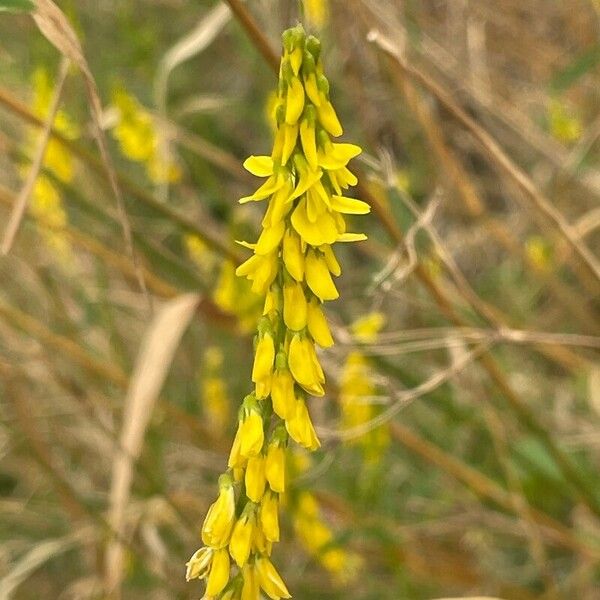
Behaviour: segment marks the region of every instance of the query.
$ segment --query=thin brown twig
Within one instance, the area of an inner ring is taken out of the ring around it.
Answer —
[[[226,0],[234,15],[242,25],[246,32],[269,66],[277,73],[279,69],[279,58],[262,32],[256,23],[254,19],[244,4],[239,0]]]

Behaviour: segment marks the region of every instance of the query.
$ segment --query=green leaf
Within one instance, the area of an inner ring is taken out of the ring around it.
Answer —
[[[565,68],[555,75],[551,83],[551,88],[556,92],[561,92],[567,89],[571,86],[578,80],[591,70],[595,68],[600,62],[600,45],[595,45],[579,56]]]
[[[35,7],[33,0],[0,0],[0,12],[31,12]]]

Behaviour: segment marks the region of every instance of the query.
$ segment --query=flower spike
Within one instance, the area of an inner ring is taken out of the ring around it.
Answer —
[[[366,202],[345,196],[343,191],[357,182],[347,164],[362,151],[354,144],[332,142],[330,136],[339,137],[343,130],[329,95],[329,84],[323,73],[320,42],[299,25],[282,33],[283,49],[274,115],[276,124],[272,153],[268,156],[254,155],[245,160],[244,168],[257,177],[267,178],[253,194],[241,198],[240,203],[266,200],[268,205],[262,220],[262,230],[256,243],[240,243],[253,253],[235,272],[251,281],[253,291],[262,296],[263,314],[258,323],[252,372],[254,391],[245,398],[239,411],[239,422],[228,463],[229,470],[221,477],[218,497],[209,510],[202,531],[203,546],[188,562],[187,578],[207,578],[206,598],[225,600],[258,600],[262,593],[274,600],[291,596],[270,558],[273,543],[279,541],[279,508],[286,490],[286,456],[289,440],[313,452],[321,446],[309,413],[308,396],[324,396],[325,377],[315,347],[328,348],[334,343],[323,308],[323,302],[338,298],[339,293],[333,279],[341,274],[341,267],[332,249],[333,243],[360,241],[367,236],[346,231],[345,215],[363,215],[371,210]]]

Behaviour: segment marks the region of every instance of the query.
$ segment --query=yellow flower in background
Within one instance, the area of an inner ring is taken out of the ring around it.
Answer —
[[[200,380],[202,408],[204,417],[207,421],[207,425],[213,430],[220,433],[224,432],[227,424],[229,422],[231,410],[225,382],[221,375],[221,371],[224,358],[222,350],[216,347],[208,347],[204,354],[205,369]]]
[[[117,88],[112,93],[113,106],[117,109],[118,119],[111,132],[119,144],[122,154],[131,160],[144,165],[148,176],[153,183],[158,184],[170,182],[177,182],[181,177],[181,171],[177,163],[170,157],[162,157],[160,144],[164,142],[160,137],[159,127],[150,112],[132,95],[122,88]]]
[[[548,272],[552,269],[553,263],[553,250],[551,245],[547,240],[542,237],[537,235],[533,235],[526,240],[525,247],[525,252],[529,262],[542,272]]]
[[[550,104],[548,111],[548,115],[550,130],[553,136],[560,141],[566,143],[573,143],[580,139],[583,133],[583,125],[580,118],[563,102],[558,99],[554,99]]]
[[[43,167],[51,171],[56,178],[65,183],[70,183],[74,176],[74,162],[70,151],[56,139],[50,137],[44,157]],[[43,120],[47,117],[53,93],[53,84],[47,71],[42,68],[38,68],[34,71],[32,79],[34,92],[32,110],[37,117]],[[63,109],[57,111],[53,127],[67,138],[73,140],[78,138],[80,134],[78,126]],[[38,133],[32,129],[29,139],[29,145],[34,148]]]
[[[257,321],[261,314],[261,298],[251,291],[251,283],[247,280],[236,277],[236,267],[230,260],[224,260],[221,265],[219,274],[213,295],[214,302],[224,312],[235,316],[242,332],[249,332],[255,329]]]
[[[345,584],[357,577],[360,569],[361,559],[357,554],[346,550],[336,543],[334,532],[324,519],[323,514],[316,498],[312,493],[305,491],[300,491],[291,506],[294,530],[300,542],[308,554],[314,558],[322,567],[332,575],[336,583]]]
[[[64,231],[69,222],[59,189],[49,176],[42,172],[38,176],[32,191],[30,209],[36,221],[37,227],[46,244],[63,265],[70,263],[72,258],[72,250]],[[60,182],[67,184],[72,182],[75,172],[74,160],[68,149],[57,140],[51,137],[47,145],[42,165],[43,170],[47,171]],[[46,119],[49,111],[53,93],[53,83],[47,71],[37,67],[32,76],[33,93],[32,106],[33,113],[42,120]],[[79,128],[64,110],[59,110],[56,115],[53,127],[68,139],[76,139],[79,135]],[[39,131],[31,127],[27,132],[26,151],[28,155],[33,154],[38,143]],[[22,176],[26,177],[29,166],[25,165],[21,168]]]
[[[183,237],[183,241],[188,254],[195,264],[203,274],[207,274],[211,272],[216,264],[217,258],[214,253],[202,239],[198,235],[187,233]]]
[[[351,429],[369,422],[376,416],[379,410],[375,401],[377,387],[372,378],[373,367],[369,358],[359,350],[354,350],[347,356],[342,371],[339,396],[342,414],[342,420],[344,428]],[[389,444],[389,432],[387,427],[382,425],[357,438],[351,439],[347,444],[360,446],[367,463],[374,463],[379,459]],[[380,313],[375,312],[359,319],[352,324],[351,331],[357,342],[372,343],[376,341],[377,335],[385,323],[385,317]]]
[[[323,302],[338,298],[339,293],[333,279],[342,273],[332,247],[333,243],[365,240],[364,234],[347,232],[346,215],[367,214],[370,208],[365,202],[343,195],[358,182],[347,163],[362,151],[357,145],[333,142],[330,138],[340,136],[343,130],[329,97],[329,88],[320,57],[320,42],[298,26],[283,33],[283,50],[277,94],[268,111],[274,117],[274,143],[270,156],[250,156],[243,164],[250,173],[266,179],[255,192],[240,199],[240,203],[267,201],[259,237],[254,243],[238,242],[253,253],[234,273],[248,281],[251,292],[260,297],[262,312],[258,324],[251,378],[255,385],[254,392],[245,397],[239,412],[238,427],[228,461],[227,486],[222,482],[219,498],[208,512],[203,529],[203,542],[219,553],[225,542],[235,564],[228,583],[224,582],[216,553],[212,559],[215,576],[208,575],[207,597],[214,590],[224,591],[225,597],[260,600],[260,590],[273,600],[291,596],[270,558],[273,543],[279,540],[279,504],[286,485],[285,453],[290,439],[309,450],[321,447],[308,410],[308,395],[324,396],[325,377],[315,348],[332,346],[333,341],[323,309]],[[329,529],[313,516],[304,518],[304,535],[314,539],[312,543],[327,569],[341,573],[349,556],[338,549],[326,549],[334,539]],[[223,308],[239,315],[241,300],[230,263],[224,264],[214,300]],[[235,522],[229,536],[231,520],[229,482],[236,491]],[[217,508],[226,502],[227,497],[227,510]]]

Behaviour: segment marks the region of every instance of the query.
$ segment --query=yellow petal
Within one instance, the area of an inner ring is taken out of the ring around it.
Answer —
[[[316,299],[313,298],[308,305],[307,318],[308,330],[314,341],[322,347],[328,347],[332,346],[334,342],[326,319],[321,307]]]
[[[257,412],[252,410],[246,418],[241,423],[239,427],[240,445],[240,454],[247,458],[258,455],[264,443],[264,437],[263,422],[261,417]]]
[[[302,286],[296,282],[285,283],[283,289],[283,295],[284,303],[283,310],[284,322],[288,329],[295,331],[303,330],[306,325],[307,311],[307,304],[305,295]]]
[[[273,174],[273,159],[269,156],[258,156],[252,155],[245,160],[243,164],[244,168],[254,175],[260,177],[266,177]]]
[[[282,446],[271,443],[268,448],[265,473],[270,487],[274,492],[283,493],[285,490],[285,450]],[[293,411],[296,406],[293,405],[291,407]]]
[[[295,380],[303,387],[312,394],[320,396],[325,394],[321,384],[322,374],[316,367],[314,357],[314,349],[311,341],[307,338],[295,334],[290,343],[288,360],[289,364],[289,368]]]
[[[343,130],[336,113],[333,107],[328,100],[317,107],[318,118],[325,130],[335,137],[342,136]]]
[[[363,241],[368,239],[366,235],[361,233],[343,233],[337,237],[336,241],[341,242],[352,242]]]
[[[206,596],[217,596],[225,587],[229,581],[230,565],[229,554],[227,549],[222,549],[215,552],[213,558],[210,573],[207,581]]]
[[[336,177],[339,184],[344,188],[351,186],[355,186],[358,182],[358,178],[346,167],[344,167],[335,171]]]
[[[266,379],[270,379],[272,372],[275,356],[274,342],[272,336],[267,333],[259,340],[256,349],[252,375],[252,381],[256,383],[265,381]]]
[[[240,600],[260,600],[260,593],[258,576],[254,564],[246,564],[242,571],[243,579],[243,583]]]
[[[230,541],[229,548],[230,553],[239,567],[242,568],[247,561],[250,553],[254,528],[254,516],[249,517],[242,515],[235,524]]]
[[[285,120],[288,125],[295,125],[303,111],[305,98],[304,89],[303,85],[297,77],[293,77],[288,86],[286,101],[286,107]]]
[[[303,54],[303,50],[301,46],[297,46],[291,53],[289,59],[290,57],[290,64],[295,75],[298,75],[302,62]]]
[[[277,369],[273,375],[271,389],[271,397],[274,411],[281,419],[286,419],[292,414],[294,405],[294,383],[291,375],[289,369]]]
[[[255,255],[253,255],[236,268],[235,274],[240,277],[246,276],[252,274],[259,265],[261,261],[261,258]]]
[[[296,145],[298,134],[299,128],[297,123],[293,125],[289,125],[285,123],[282,126],[284,134],[281,161],[282,165],[286,165]]]
[[[346,143],[335,143],[333,144],[328,144],[324,150],[319,153],[318,161],[320,166],[329,170],[336,170],[345,167],[351,159],[359,155],[363,151],[360,147],[354,144]]]
[[[302,198],[292,214],[291,221],[294,228],[303,240],[307,243],[314,246],[319,246],[323,244],[331,244],[335,242],[338,237],[339,233],[337,229],[335,218],[327,211],[322,214],[314,223],[308,219],[306,198]]]
[[[285,185],[273,194],[262,222],[262,227],[268,227],[282,220],[290,210],[292,206],[287,202],[293,190],[292,184],[289,178],[288,178]]]
[[[245,479],[246,494],[250,500],[257,503],[260,502],[264,492],[266,483],[265,472],[265,458],[261,455],[249,458],[246,468]]]
[[[233,487],[230,485],[221,487],[218,499],[212,504],[207,513],[202,529],[202,539],[205,544],[214,548],[221,548],[227,545],[234,521],[235,513],[235,500]]]
[[[330,272],[335,276],[339,276],[341,273],[341,267],[338,262],[333,250],[330,245],[324,245],[319,248],[323,254],[325,261]]]
[[[310,450],[315,450],[320,447],[320,443],[317,437],[305,403],[301,398],[296,398],[296,404],[294,416],[285,423],[286,428],[289,434],[297,443]]]
[[[290,201],[299,197],[303,194],[321,178],[323,173],[321,170],[315,171],[310,170],[312,169],[307,169],[300,173],[300,175],[298,183],[292,195],[290,196],[289,201]]]
[[[290,598],[291,596],[279,574],[268,558],[264,557],[260,557],[256,562],[256,568],[260,585],[260,586],[271,599],[272,600],[281,600],[281,598]]]
[[[318,171],[318,157],[316,145],[315,131],[314,124],[312,126],[307,119],[303,119],[300,125],[300,135],[302,147],[307,161],[311,169],[314,171]]]
[[[314,72],[304,78],[305,89],[308,96],[312,103],[317,107],[321,106],[321,101],[322,97],[320,93],[317,85],[316,76]]]
[[[313,251],[309,251],[306,258],[306,280],[309,287],[314,294],[323,301],[328,300],[334,300],[340,296],[331,277],[331,274],[323,257],[318,255]]]
[[[268,491],[263,497],[260,508],[259,518],[261,526],[266,538],[271,542],[275,542],[279,541],[278,500],[278,495]]]
[[[304,277],[304,254],[302,251],[300,237],[291,229],[289,229],[284,233],[282,255],[284,264],[289,273],[296,281],[301,282]]]
[[[254,194],[244,197],[239,200],[240,205],[251,201],[258,201],[266,198],[285,185],[285,178],[281,175],[272,175],[263,185],[258,188]]]
[[[277,221],[269,227],[264,228],[257,242],[255,249],[255,253],[259,255],[267,255],[278,247],[283,237],[285,229],[285,225],[284,221]]]

